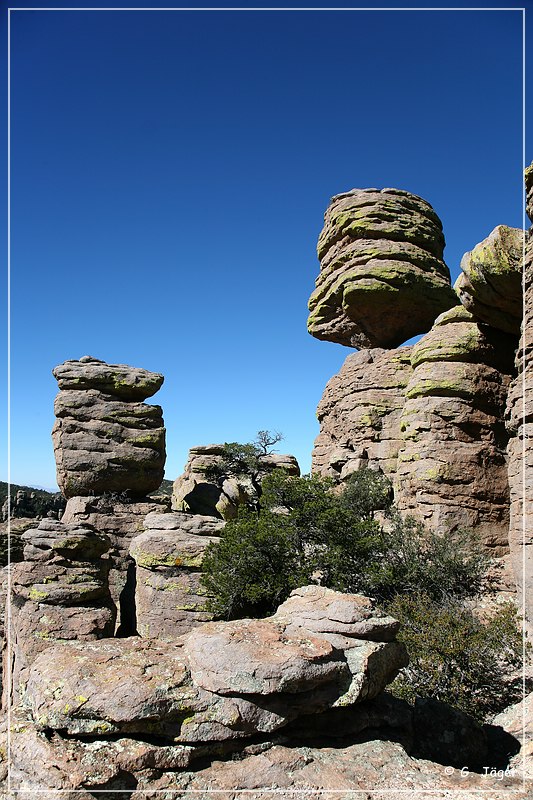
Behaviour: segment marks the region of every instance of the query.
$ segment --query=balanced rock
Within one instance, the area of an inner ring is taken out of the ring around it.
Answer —
[[[165,432],[161,407],[146,405],[140,401],[155,393],[162,384],[164,376],[124,365],[110,365],[88,356],[76,361],[67,361],[52,370],[60,389],[54,404],[56,419],[52,434],[57,468],[58,484],[65,497],[128,492],[134,496],[145,496],[159,487],[164,475],[165,451]]]
[[[411,358],[413,372],[406,389],[406,398],[400,421],[401,434],[404,442],[399,454],[394,493],[400,510],[408,512],[441,531],[462,527],[475,528],[495,556],[502,556],[508,548],[509,502],[506,456],[507,437],[503,423],[507,391],[514,369],[513,361],[516,338],[477,322],[467,310],[460,306],[441,315],[429,333],[413,347]]]
[[[39,653],[58,641],[99,639],[113,634],[115,619],[115,608],[109,592],[108,581],[109,564],[101,557],[109,549],[109,539],[88,525],[67,525],[59,521],[44,519],[37,528],[25,532],[22,537],[25,542],[24,561],[12,566],[12,600],[11,629],[13,656],[13,691],[16,698],[19,684],[25,682],[27,670]]]
[[[144,522],[145,531],[133,538],[130,547],[130,552],[136,564],[135,599],[137,632],[142,637],[168,641],[175,639],[211,618],[210,613],[205,609],[207,599],[205,590],[201,584],[201,566],[206,547],[213,542],[218,542],[225,523],[212,517],[174,512],[170,513],[149,513]]]
[[[349,355],[338,373],[329,380],[317,409],[320,432],[315,442],[312,458],[312,471],[343,480],[356,470],[366,466],[382,472],[388,477],[392,477],[396,470],[398,453],[402,443],[400,432],[400,418],[404,402],[405,389],[412,373],[410,359],[411,347],[404,347],[392,351],[374,348]]]
[[[255,502],[259,498],[261,482],[264,476],[275,469],[283,469],[290,475],[301,475],[297,460],[292,455],[270,454],[258,457],[259,469],[256,475],[244,473],[236,475],[225,472],[224,458],[225,447],[222,443],[192,447],[183,474],[176,479],[173,486],[172,505],[173,510],[211,516],[226,520],[232,519],[236,516],[239,505]]]
[[[458,303],[451,286],[449,271],[443,260],[444,239],[441,222],[430,204],[416,195],[398,189],[355,189],[333,197],[325,215],[325,224],[318,241],[320,273],[309,302],[308,330],[314,337],[357,348],[376,347],[395,347],[417,334],[426,332],[439,314]]]
[[[461,272],[454,286],[463,306],[478,320],[507,333],[519,335],[522,316],[522,269],[524,238],[524,230],[501,225],[493,230],[491,234],[471,251],[465,254],[461,262]]]

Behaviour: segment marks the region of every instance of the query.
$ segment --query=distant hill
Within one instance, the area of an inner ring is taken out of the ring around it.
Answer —
[[[159,495],[171,496],[173,487],[173,481],[164,478],[160,487],[154,494]]]
[[[14,484],[11,484],[12,513],[18,517],[26,517],[31,518],[45,516],[50,509],[56,511],[64,507],[65,503],[60,492],[50,492],[46,490],[33,487]],[[0,480],[0,507],[2,507],[8,496],[8,483]],[[17,496],[18,492],[24,492],[24,496],[17,502]]]

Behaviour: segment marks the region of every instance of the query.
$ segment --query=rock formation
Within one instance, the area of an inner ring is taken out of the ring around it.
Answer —
[[[124,365],[110,365],[86,355],[79,360],[66,361],[52,370],[60,389],[55,402],[56,420],[52,434],[57,467],[57,482],[65,497],[102,494],[106,492],[128,492],[133,496],[143,497],[158,488],[163,478],[165,459],[165,433],[161,407],[146,405],[141,401],[153,395],[163,383],[163,375]]]
[[[109,495],[97,497],[73,497],[68,500],[62,521],[67,524],[90,525],[107,536],[110,544],[108,555],[109,565],[109,587],[117,612],[116,622],[118,635],[124,636],[134,635],[137,631],[135,612],[135,563],[129,552],[131,540],[144,530],[144,521],[147,515],[153,512],[162,513],[165,509],[164,504],[156,499],[137,500]]]
[[[320,432],[315,442],[312,461],[312,471],[343,480],[354,471],[364,466],[380,470],[390,478],[396,472],[398,453],[403,443],[400,433],[400,417],[404,402],[405,389],[412,373],[410,358],[411,348],[406,347],[392,351],[375,348],[361,351],[348,356],[341,369],[328,383],[317,409],[317,417],[320,424]]]
[[[219,541],[225,523],[210,516],[195,515],[176,512],[163,513],[149,513],[144,522],[145,531],[131,540],[130,551],[136,565],[135,598],[136,628],[140,636],[146,638],[156,638],[160,641],[172,641],[212,617],[205,609],[206,593],[200,582],[203,555],[208,544]]]
[[[460,305],[439,316],[429,333],[414,346],[411,353],[412,374],[405,391],[405,399],[400,421],[402,441],[395,480],[395,496],[400,509],[416,515],[433,528],[442,532],[459,527],[475,528],[495,555],[503,555],[508,547],[509,505],[504,417],[507,391],[513,372],[514,338],[479,323]]]
[[[16,699],[19,686],[26,683],[28,670],[40,653],[59,641],[78,641],[99,639],[113,635],[115,610],[108,588],[108,562],[100,557],[109,549],[109,539],[88,525],[69,525],[53,520],[42,520],[37,528],[25,532],[22,537],[25,542],[24,561],[12,566],[11,638],[12,680],[11,692]]]
[[[509,477],[511,470],[511,517],[520,517],[518,482],[519,460],[514,454],[521,446],[518,379],[507,402],[509,385],[516,374],[514,361],[522,312],[522,231],[501,225],[464,257],[456,289],[461,306],[449,299],[446,267],[436,267],[443,246],[438,219],[426,202],[395,190],[356,190],[332,199],[318,246],[322,272],[310,301],[309,330],[314,336],[365,349],[349,358],[328,384],[316,412],[321,426],[313,454],[312,470],[342,480],[363,464],[381,471],[393,481],[396,505],[440,531],[462,526],[476,528],[494,556],[503,556],[509,549]],[[376,286],[380,273],[371,269],[399,258],[395,250],[406,242],[429,252],[424,281],[440,275],[433,297],[441,296],[441,313],[437,316],[436,305],[428,305],[422,283],[414,296],[409,288],[413,268],[405,251],[394,267],[399,277],[394,291]],[[425,330],[429,330],[416,345],[387,351],[374,348],[376,343],[389,347]],[[398,317],[415,326],[408,332],[389,334]],[[369,323],[379,311],[377,330],[382,337],[368,335]],[[509,435],[503,423],[508,403],[508,431],[515,435],[506,454]],[[511,543],[516,566],[523,550]],[[511,540],[518,540],[517,522],[511,522]],[[379,256],[364,249],[379,244]]]
[[[525,606],[528,634],[533,637],[533,448],[531,444],[533,440],[533,239],[531,227],[526,238],[524,266],[524,316],[520,341],[516,356],[517,376],[511,387],[507,404],[507,424],[510,436],[508,448],[508,463],[510,494],[510,523],[509,538],[511,562],[520,597],[520,603]],[[529,218],[533,223],[533,163],[526,171],[527,211]]]
[[[223,457],[225,451],[223,443],[191,447],[184,472],[174,483],[172,499],[172,508],[177,511],[185,511],[195,514],[206,515],[228,520],[235,517],[239,505],[256,501],[259,495],[261,480],[269,472],[278,468],[283,469],[290,475],[300,475],[299,466],[294,456],[273,454],[258,457],[260,468],[257,475],[244,474],[236,475],[225,473]],[[216,478],[213,474],[214,468],[220,473]]]
[[[444,244],[441,222],[431,206],[423,199],[405,191],[394,189],[356,189],[333,197],[325,215],[325,223],[318,242],[320,273],[309,302],[308,330],[313,336],[353,347],[395,347],[415,335],[426,332],[436,317],[457,303],[457,299],[450,285],[449,271],[442,259]]]
[[[377,696],[406,663],[405,647],[394,640],[398,625],[392,618],[376,613],[367,599],[356,595],[343,595],[315,586],[297,590],[272,618],[205,623],[174,643],[140,639],[109,639],[98,642],[67,642],[44,650],[34,659],[26,682],[18,719],[31,719],[33,730],[14,724],[16,789],[31,789],[35,784],[34,763],[28,764],[28,751],[47,753],[55,767],[49,789],[96,788],[124,788],[124,783],[113,784],[95,776],[95,748],[87,738],[97,736],[106,751],[107,769],[117,774],[119,764],[128,764],[127,773],[139,789],[148,778],[148,788],[154,788],[153,779],[180,770],[202,757],[242,750],[248,741],[267,740],[294,720],[329,710],[350,708],[357,717],[357,707]],[[373,717],[364,707],[358,727],[364,728]],[[119,748],[122,754],[115,760],[108,757]]]
[[[522,268],[524,231],[501,225],[495,228],[490,235],[470,252],[466,253],[461,262],[461,272],[454,287],[464,307],[472,313],[476,319],[504,332],[519,336],[522,317]]]

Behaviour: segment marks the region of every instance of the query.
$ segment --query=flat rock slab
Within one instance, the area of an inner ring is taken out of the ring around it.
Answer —
[[[245,619],[232,622],[213,622],[207,623],[186,637],[184,647],[189,659],[191,671],[194,681],[205,689],[221,694],[271,694],[275,692],[299,692],[309,690],[324,682],[333,680],[346,671],[345,664],[339,661],[330,643],[305,631],[288,633],[282,625],[277,625],[270,621]]]
[[[53,369],[53,375],[57,379],[60,390],[77,390],[96,389],[104,393],[113,395],[127,401],[143,400],[155,394],[161,387],[164,381],[164,376],[141,368],[137,368],[122,364],[109,364],[90,356],[85,356],[77,360],[67,360]]]

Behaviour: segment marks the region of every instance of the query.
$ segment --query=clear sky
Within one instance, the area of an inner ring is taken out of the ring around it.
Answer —
[[[355,187],[398,187],[427,198],[442,219],[447,243],[445,258],[455,279],[461,256],[500,224],[522,226],[522,14],[517,11],[14,11],[11,16],[11,314],[12,482],[55,487],[55,467],[50,436],[57,385],[50,372],[57,363],[89,354],[113,363],[127,363],[164,373],[164,387],[150,402],[162,404],[167,430],[167,479],[181,474],[189,447],[200,443],[252,440],[258,429],[277,429],[286,436],[280,450],[295,454],[306,472],[318,427],[314,411],[328,379],[338,371],[350,349],[313,339],[306,331],[307,301],[318,273],[316,242],[330,196]]]

